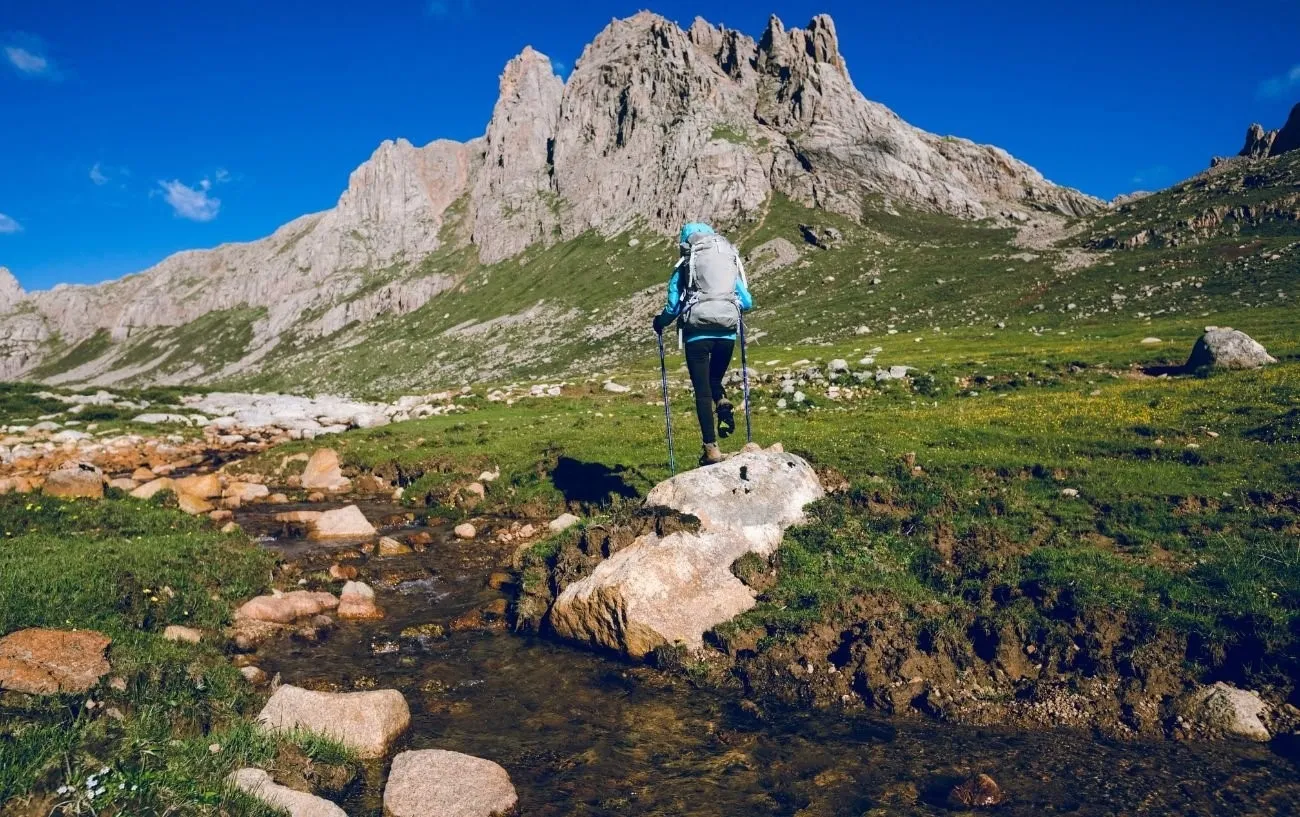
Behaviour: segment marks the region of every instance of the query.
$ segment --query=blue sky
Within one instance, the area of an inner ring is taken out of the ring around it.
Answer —
[[[172,0],[5,0],[0,20],[0,257],[29,290],[62,282],[94,282],[141,270],[177,250],[255,239],[298,215],[331,207],[351,172],[385,138],[405,137],[420,145],[440,137],[466,139],[483,133],[503,64],[529,43],[567,67],[606,23],[646,7],[645,0],[606,2],[599,13],[582,4],[453,0],[176,2]],[[1211,155],[1236,152],[1251,121],[1278,128],[1300,95],[1300,3],[1245,0],[1230,8],[1209,0],[960,3],[769,0],[768,5],[720,0],[697,4],[666,0],[649,7],[686,25],[697,15],[758,36],[772,11],[794,26],[823,11],[834,15],[851,72],[860,90],[920,127],[1001,145],[1054,180],[1106,198],[1135,189],[1164,187],[1205,167]]]

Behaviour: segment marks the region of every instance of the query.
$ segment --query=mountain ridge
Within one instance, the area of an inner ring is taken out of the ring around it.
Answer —
[[[500,77],[501,92],[483,136],[463,143],[438,139],[420,148],[403,139],[386,140],[352,174],[335,207],[294,219],[263,239],[174,254],[153,267],[108,283],[15,294],[0,283],[0,379],[32,375],[60,382],[207,382],[251,373],[285,343],[328,342],[342,330],[413,313],[493,266],[593,233],[606,239],[627,233],[662,241],[680,221],[699,218],[756,231],[776,198],[856,222],[869,210],[914,210],[1014,227],[1036,212],[1044,218],[1082,216],[1102,209],[1102,202],[1051,182],[1001,149],[924,132],[858,92],[851,79],[832,19],[818,15],[804,28],[788,29],[774,16],[759,39],[697,19],[688,29],[646,11],[611,23],[587,46],[567,81],[556,76],[548,58],[528,46],[507,64]],[[172,353],[168,372],[159,363],[187,326],[227,311],[249,322],[245,347],[214,350],[199,342],[188,361]],[[510,315],[473,314],[486,322]]]

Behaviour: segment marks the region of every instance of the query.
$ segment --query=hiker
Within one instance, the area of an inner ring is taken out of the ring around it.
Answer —
[[[666,307],[653,321],[653,328],[659,336],[675,320],[679,321],[685,346],[686,362],[695,394],[696,410],[703,438],[702,464],[721,462],[722,455],[717,443],[719,432],[724,439],[736,430],[734,409],[724,390],[723,379],[733,355],[741,313],[753,308],[753,300],[747,288],[739,252],[727,239],[704,223],[688,223],[682,229],[679,236],[681,256],[669,280]],[[718,426],[714,427],[715,409]]]

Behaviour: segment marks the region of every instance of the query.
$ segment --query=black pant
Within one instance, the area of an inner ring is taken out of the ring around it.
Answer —
[[[696,409],[704,444],[716,443],[716,433],[714,417],[714,403],[726,397],[722,381],[733,355],[735,340],[701,339],[689,342],[685,346],[685,358],[695,394]]]

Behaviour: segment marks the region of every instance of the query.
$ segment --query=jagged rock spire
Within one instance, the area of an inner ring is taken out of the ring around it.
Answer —
[[[534,243],[550,237],[558,223],[552,167],[555,134],[565,84],[555,73],[549,58],[529,47],[508,63],[500,78],[500,94],[487,130],[484,163],[473,193],[475,216],[473,239],[485,260],[511,257]]]
[[[25,297],[25,293],[17,280],[7,268],[0,266],[0,313],[7,311],[14,305]]]

